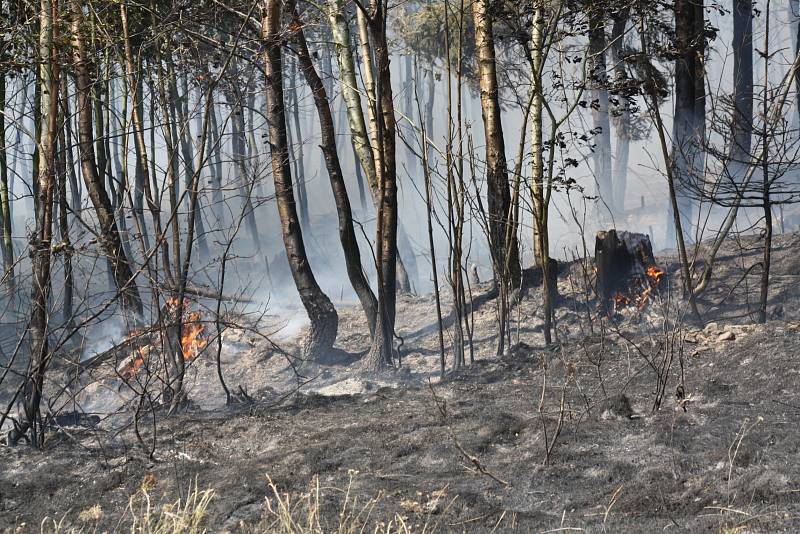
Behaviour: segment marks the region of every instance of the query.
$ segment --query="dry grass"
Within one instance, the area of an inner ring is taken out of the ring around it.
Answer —
[[[271,493],[265,503],[265,517],[263,523],[257,531],[267,534],[359,534],[363,533],[384,534],[428,534],[437,531],[436,525],[430,522],[432,509],[428,508],[416,521],[397,513],[390,517],[376,517],[374,513],[377,505],[386,501],[382,494],[366,500],[361,500],[353,493],[353,484],[357,471],[348,471],[349,480],[345,488],[322,487],[318,477],[313,477],[308,491],[295,495],[281,492],[268,475],[267,480]],[[322,507],[325,500],[333,502],[336,508],[335,518],[330,514],[326,517]],[[401,508],[408,508],[401,503]]]
[[[445,502],[445,490],[433,493],[430,500],[424,504],[408,501],[400,502],[397,507],[409,513],[404,515],[398,513],[379,516],[376,512],[377,505],[392,505],[382,493],[368,499],[359,498],[353,490],[356,471],[348,471],[349,479],[345,487],[323,487],[316,476],[311,480],[308,491],[297,494],[283,493],[267,474],[266,480],[271,494],[265,501],[263,519],[256,525],[238,524],[240,531],[264,534],[431,534],[437,531],[437,524],[431,522],[431,517],[449,507]],[[65,514],[60,521],[45,519],[40,526],[40,534],[94,534],[108,531],[109,523],[117,525],[112,531],[134,534],[204,534],[209,505],[214,495],[213,489],[200,490],[196,482],[190,486],[185,499],[179,499],[170,504],[160,505],[153,500],[150,493],[155,484],[148,474],[144,479],[136,493],[131,496],[122,518],[112,521],[97,504],[77,513],[77,525],[72,524]]]
[[[152,481],[146,476],[140,489],[130,497],[127,508],[115,531],[137,534],[203,534],[207,531],[203,527],[209,504],[215,492],[210,489],[200,491],[196,482],[189,487],[186,498],[177,500],[173,503],[159,506],[151,499]],[[80,512],[76,518],[80,526],[67,525],[66,515],[59,521],[45,519],[40,526],[40,534],[91,534],[107,531],[100,526],[104,524],[105,514],[98,504]]]

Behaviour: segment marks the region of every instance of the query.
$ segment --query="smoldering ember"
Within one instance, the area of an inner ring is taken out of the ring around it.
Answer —
[[[800,532],[800,0],[529,0],[321,0],[198,1],[0,0],[0,533],[78,533],[191,534],[207,532],[311,534],[493,532]]]

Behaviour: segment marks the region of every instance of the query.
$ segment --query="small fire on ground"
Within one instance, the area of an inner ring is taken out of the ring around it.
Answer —
[[[204,335],[205,329],[200,311],[191,311],[191,303],[185,298],[180,316],[182,320],[181,349],[184,361],[189,361],[195,359],[207,345],[208,341]],[[120,375],[125,379],[131,379],[138,374],[151,354],[157,354],[161,348],[161,340],[164,336],[159,336],[157,331],[153,333],[149,333],[142,331],[132,331],[124,341],[134,345],[139,344],[139,340],[152,338],[154,340],[133,350],[130,357],[120,370]],[[163,309],[164,320],[167,325],[178,323],[178,297],[168,299]]]
[[[658,288],[666,272],[654,266],[648,266],[643,276],[637,276],[631,281],[629,290],[626,292],[617,292],[614,296],[614,311],[625,307],[634,306],[639,310],[644,310],[650,301],[654,293]]]

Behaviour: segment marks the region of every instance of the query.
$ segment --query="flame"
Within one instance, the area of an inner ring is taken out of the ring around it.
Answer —
[[[201,321],[201,316],[199,312],[192,312],[187,315],[183,325],[183,332],[181,341],[183,356],[186,361],[193,359],[198,356],[200,352],[207,345],[208,341],[202,337],[205,328]]]
[[[202,321],[202,314],[197,311],[189,311],[190,303],[185,299],[182,314],[182,323],[181,350],[185,361],[189,361],[197,357],[208,344],[208,340],[204,338],[205,326]],[[156,347],[150,345],[132,350],[132,360],[119,372],[124,379],[133,379],[145,364],[149,352]],[[165,310],[170,319],[177,319],[178,313],[178,297],[172,297],[166,301]],[[141,335],[140,331],[132,331],[125,340],[132,340]]]
[[[646,307],[652,297],[654,292],[659,286],[666,273],[655,266],[651,266],[646,269],[644,277],[635,279],[631,281],[630,286],[625,292],[619,292],[613,297],[614,307],[615,310],[629,306],[634,306],[641,311]]]
[[[656,286],[660,284],[661,280],[665,274],[665,272],[661,270],[654,266],[649,266],[646,271],[646,274],[650,281],[651,285]]]
[[[626,306],[630,304],[630,299],[626,296],[621,293],[617,293],[614,297],[615,307],[619,308],[620,307]]]

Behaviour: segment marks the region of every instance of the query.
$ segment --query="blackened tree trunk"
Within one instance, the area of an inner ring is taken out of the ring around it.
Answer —
[[[299,66],[312,92],[319,117],[321,132],[321,146],[337,209],[339,234],[344,254],[348,276],[352,286],[358,297],[373,335],[377,311],[377,302],[362,268],[359,248],[353,224],[351,207],[336,147],[336,133],[327,93],[323,82],[313,65],[300,20],[294,6],[291,6],[295,31],[292,36],[295,51],[298,56]]]
[[[511,285],[516,288],[521,282],[519,256],[516,229],[507,232],[507,225],[511,211],[511,202],[504,139],[498,95],[498,87],[490,0],[474,0],[473,5],[473,13],[478,61],[478,74],[480,89],[482,114],[485,132],[487,199],[490,247],[495,251],[493,255],[494,268],[496,277],[508,278]]]
[[[304,358],[317,361],[332,349],[338,329],[338,316],[330,300],[320,288],[311,269],[305,249],[294,197],[287,139],[282,72],[283,65],[280,21],[281,17],[281,0],[265,0],[262,13],[262,38],[266,47],[264,60],[266,79],[267,116],[271,157],[276,199],[280,216],[283,239],[291,271],[302,302],[309,316],[310,322],[309,333],[303,348]]]
[[[753,36],[752,32],[753,10],[752,0],[734,0],[733,11],[733,39],[734,63],[733,70],[734,86],[732,122],[732,137],[731,141],[729,171],[732,178],[738,181],[743,177],[751,155],[753,124]]]
[[[137,315],[142,314],[142,302],[127,258],[124,252],[109,198],[99,173],[94,152],[92,122],[92,109],[89,100],[89,93],[92,82],[89,75],[88,62],[82,35],[83,10],[78,0],[71,0],[71,16],[75,86],[77,99],[79,150],[82,171],[88,194],[94,206],[100,226],[101,245],[114,266],[114,276],[116,287],[124,309]]]
[[[705,17],[703,0],[675,0],[675,46],[677,53],[675,64],[675,107],[673,125],[673,140],[671,161],[674,171],[676,201],[685,239],[690,240],[692,235],[694,203],[691,191],[699,187],[704,167],[703,147],[705,138],[705,79],[704,62],[705,44],[704,25]],[[667,244],[672,245],[675,241],[674,228],[667,232]]]

